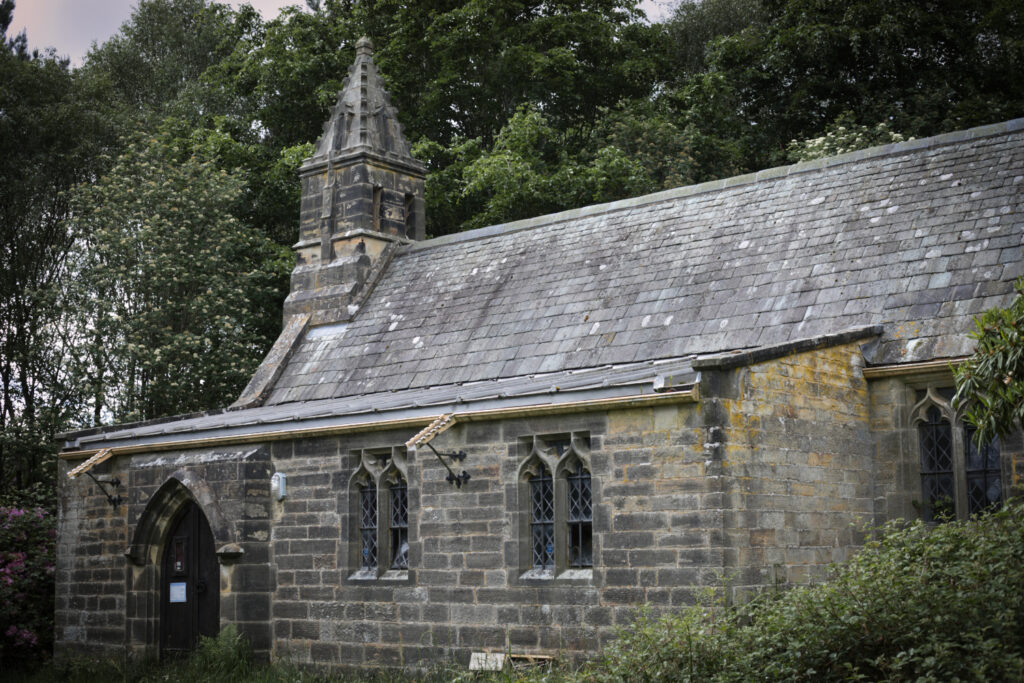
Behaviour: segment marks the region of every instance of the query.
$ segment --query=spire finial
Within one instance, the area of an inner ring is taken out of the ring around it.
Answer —
[[[369,37],[364,36],[359,39],[356,44],[356,56],[364,55],[372,58],[373,48],[373,44]]]

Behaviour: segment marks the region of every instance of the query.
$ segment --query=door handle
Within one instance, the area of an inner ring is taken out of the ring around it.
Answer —
[[[204,578],[200,578],[197,583],[196,589],[198,595],[202,595],[206,593],[207,587],[206,582]]]

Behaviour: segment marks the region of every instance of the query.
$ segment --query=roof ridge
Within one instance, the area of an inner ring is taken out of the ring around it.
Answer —
[[[789,176],[881,157],[896,155],[919,150],[942,147],[957,143],[1012,133],[1024,130],[1024,117],[997,123],[984,125],[923,138],[871,147],[842,154],[789,165],[773,167],[737,176],[674,188],[636,197],[573,209],[447,235],[407,245],[402,251],[418,251],[488,238],[556,224],[580,218],[645,206],[651,204]]]

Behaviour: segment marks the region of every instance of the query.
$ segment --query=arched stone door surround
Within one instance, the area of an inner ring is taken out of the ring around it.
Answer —
[[[132,656],[148,658],[158,657],[160,649],[162,590],[162,567],[170,532],[188,506],[194,503],[202,513],[209,526],[220,570],[218,592],[221,602],[220,625],[231,621],[232,615],[223,608],[223,596],[230,591],[232,570],[235,562],[242,554],[235,527],[224,515],[211,487],[204,480],[188,470],[178,470],[170,475],[148,502],[136,525],[132,541],[125,554],[130,561],[128,568],[126,606],[127,649]]]

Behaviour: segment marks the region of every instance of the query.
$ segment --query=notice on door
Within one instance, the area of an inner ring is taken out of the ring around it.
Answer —
[[[169,584],[169,603],[186,603],[186,582],[175,582]]]

